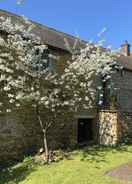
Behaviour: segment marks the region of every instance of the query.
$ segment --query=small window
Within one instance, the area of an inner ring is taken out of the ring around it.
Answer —
[[[47,49],[46,51],[45,49],[43,53],[39,53],[41,52],[39,48],[37,48],[35,52],[35,54],[34,58],[33,63],[35,63],[33,66],[33,70],[39,72],[40,72],[48,68],[49,66],[50,59],[49,56],[49,50]]]
[[[43,69],[44,69],[48,68],[50,63],[50,59],[49,55],[50,53],[48,49],[46,51],[45,49],[42,55],[42,58],[41,59],[43,60],[42,65],[43,65]]]

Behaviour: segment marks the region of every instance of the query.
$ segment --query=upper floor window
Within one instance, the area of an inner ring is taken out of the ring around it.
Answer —
[[[34,59],[33,63],[34,61],[33,70],[34,70],[38,72],[44,71],[45,70],[49,68],[50,57],[49,56],[49,50],[48,49],[44,49],[43,52],[41,49],[37,48],[35,51]]]
[[[101,89],[98,89],[97,92],[97,105],[101,106],[99,107],[103,107],[107,108],[117,106],[117,96],[118,92],[116,88],[113,88],[115,87],[111,85],[111,81],[106,81],[108,82],[103,82],[102,85]]]

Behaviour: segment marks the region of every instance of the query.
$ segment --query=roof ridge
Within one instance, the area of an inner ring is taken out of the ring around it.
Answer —
[[[65,35],[66,36],[74,39],[78,39],[79,38],[75,36],[64,32],[49,26],[43,24],[39,22],[37,22],[33,20],[29,19],[29,21],[30,21],[36,25],[40,26],[41,28],[45,28],[51,31],[53,31],[57,33],[57,34],[61,33],[59,34],[63,34],[63,37]],[[19,15],[15,13],[10,12],[6,10],[0,9],[0,13],[1,12],[17,17],[15,18],[22,18],[22,15]],[[87,43],[88,41],[83,40],[79,39],[81,42]]]

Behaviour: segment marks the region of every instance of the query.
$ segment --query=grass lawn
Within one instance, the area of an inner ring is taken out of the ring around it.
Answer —
[[[113,168],[125,163],[132,162],[132,146],[122,146],[118,148],[105,148],[101,147],[93,146],[71,152],[69,157],[68,158],[57,163],[54,163],[48,166],[34,165],[34,163],[30,169],[31,161],[29,158],[24,160],[23,162],[16,165],[7,170],[4,171],[0,173],[0,184],[120,184],[122,183],[117,180],[112,178],[104,175],[105,172]]]

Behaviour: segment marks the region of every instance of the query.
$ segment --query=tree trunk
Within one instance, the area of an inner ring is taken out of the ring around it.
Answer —
[[[45,152],[44,160],[46,164],[47,163],[48,164],[49,163],[49,159],[50,159],[48,146],[47,137],[47,127],[44,127],[43,123],[39,114],[37,110],[37,115],[40,125],[41,128],[43,133],[43,145]]]
[[[43,130],[43,140],[45,152],[45,157],[44,158],[47,165],[49,162],[49,158],[50,160],[49,156],[49,152],[47,140],[47,136],[46,132],[47,134],[46,130]]]

